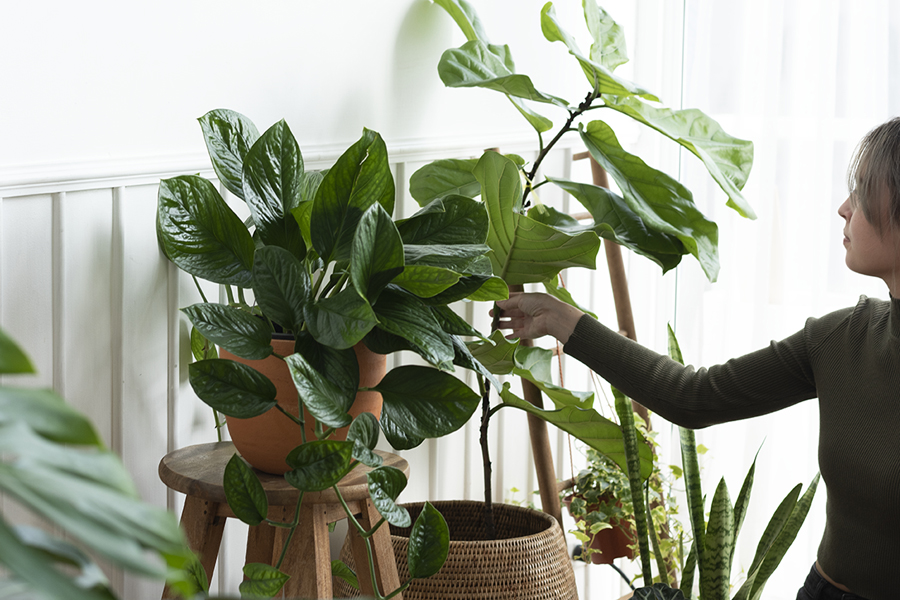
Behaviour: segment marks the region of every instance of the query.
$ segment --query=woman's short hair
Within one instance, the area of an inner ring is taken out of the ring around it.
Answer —
[[[886,207],[889,220],[894,225],[900,224],[900,117],[896,117],[871,130],[858,144],[848,170],[848,184],[852,203],[859,206],[867,220],[881,233],[885,228],[884,217]],[[884,207],[879,203],[882,197],[888,198],[888,206]]]

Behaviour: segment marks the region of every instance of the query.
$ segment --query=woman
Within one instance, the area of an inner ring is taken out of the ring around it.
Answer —
[[[819,466],[827,489],[826,526],[815,563],[797,600],[855,599],[886,600],[900,597],[896,581],[900,566],[900,117],[875,128],[861,141],[849,171],[850,194],[837,213],[845,220],[844,239],[847,266],[855,272],[880,278],[889,286],[890,302],[862,297],[855,306],[808,320],[802,330],[765,348],[708,369],[683,366],[616,333],[575,308],[545,294],[519,294],[496,304],[502,312],[498,328],[511,330],[508,337],[533,339],[549,334],[564,344],[564,351],[587,365],[617,388],[670,421],[693,429],[769,413],[807,399],[818,398],[820,410]]]

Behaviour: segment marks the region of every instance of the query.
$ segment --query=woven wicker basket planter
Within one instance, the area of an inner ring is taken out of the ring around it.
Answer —
[[[499,540],[485,541],[482,527],[483,503],[472,501],[433,502],[447,521],[451,539],[448,559],[440,571],[428,579],[415,580],[403,594],[404,600],[471,600],[480,599],[503,600],[577,600],[574,574],[563,533],[555,519],[540,511],[504,504],[494,504],[494,516]],[[409,529],[392,528],[392,540],[401,582],[409,578],[406,560]],[[334,578],[334,597],[358,597],[358,592],[340,579]],[[350,547],[345,543],[340,558],[354,569]],[[423,507],[422,503],[405,505],[414,521]]]

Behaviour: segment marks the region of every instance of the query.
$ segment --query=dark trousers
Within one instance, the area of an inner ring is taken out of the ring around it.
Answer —
[[[830,583],[822,577],[814,564],[803,586],[799,591],[796,600],[865,600],[864,598],[841,590]]]

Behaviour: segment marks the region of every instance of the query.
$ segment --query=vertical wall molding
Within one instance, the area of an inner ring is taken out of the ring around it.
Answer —
[[[52,313],[51,317],[52,327],[52,388],[65,398],[65,360],[64,356],[65,330],[65,282],[66,278],[64,252],[64,222],[62,206],[66,196],[66,192],[59,192],[51,194],[51,243]]]

